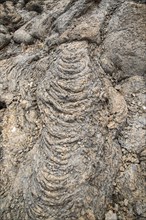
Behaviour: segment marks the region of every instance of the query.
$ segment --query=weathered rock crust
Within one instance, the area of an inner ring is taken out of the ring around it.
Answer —
[[[103,219],[110,220],[144,220],[146,216],[145,178],[146,162],[145,129],[146,123],[145,119],[146,103],[145,91],[146,49],[145,41],[146,25],[146,1],[132,0],[63,0],[59,1],[45,0],[15,0],[7,1],[1,0],[0,5],[0,133],[1,167],[1,220],[99,220]]]

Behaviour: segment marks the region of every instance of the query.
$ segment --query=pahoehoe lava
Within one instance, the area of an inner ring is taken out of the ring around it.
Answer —
[[[95,103],[98,102],[98,95],[94,92],[95,82],[97,88],[97,83],[99,80],[99,91],[101,86],[100,79],[96,80],[96,75],[92,69],[89,55],[88,54],[88,44],[85,42],[75,42],[61,45],[56,51],[57,59],[52,62],[37,90],[37,100],[44,126],[42,130],[41,136],[36,148],[37,152],[34,159],[32,159],[33,167],[32,173],[28,182],[24,181],[23,189],[24,199],[27,205],[27,213],[30,219],[38,219],[50,217],[57,219],[76,219],[80,217],[81,213],[85,212],[85,202],[86,204],[86,209],[90,209],[94,215],[96,209],[95,200],[93,206],[93,200],[95,187],[91,186],[88,182],[95,172],[94,170],[95,162],[93,159],[96,155],[101,147],[92,143],[92,139],[96,134],[98,127],[97,125],[94,129],[92,125],[93,115],[93,109],[95,110]],[[92,157],[86,158],[84,151],[90,147],[90,154],[92,151]]]

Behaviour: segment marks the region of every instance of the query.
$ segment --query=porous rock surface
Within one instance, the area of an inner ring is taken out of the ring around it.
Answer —
[[[9,1],[1,0],[0,5],[0,119],[1,197],[1,220],[140,220],[146,219],[146,198],[145,183],[146,157],[145,132],[146,120],[145,116],[146,108],[145,96],[146,44],[146,2],[141,0],[44,0],[13,0]]]

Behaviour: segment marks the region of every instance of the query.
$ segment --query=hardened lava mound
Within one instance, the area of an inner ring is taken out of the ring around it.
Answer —
[[[0,146],[1,184],[0,188],[1,202],[1,220],[8,220],[139,220],[146,219],[145,175],[146,165],[145,128],[146,123],[145,116],[146,107],[145,96],[146,44],[145,46],[146,20],[146,1],[132,0],[63,0],[59,1],[45,0],[24,0],[6,1],[2,0],[0,4]]]

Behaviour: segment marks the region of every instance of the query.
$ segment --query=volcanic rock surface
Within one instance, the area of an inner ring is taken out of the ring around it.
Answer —
[[[146,1],[140,0],[33,0],[13,0],[9,1],[1,0],[0,5],[0,124],[1,194],[1,220],[134,220],[146,220],[146,193],[145,189],[146,167],[146,147],[145,143],[146,109],[145,84],[146,62]]]

